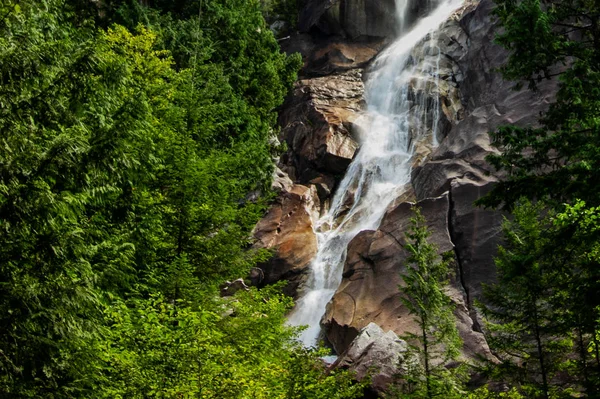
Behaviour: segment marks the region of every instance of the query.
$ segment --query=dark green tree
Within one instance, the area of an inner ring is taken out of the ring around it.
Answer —
[[[509,210],[522,195],[529,198],[547,198],[558,204],[578,198],[593,206],[599,203],[600,169],[600,4],[594,0],[496,0],[495,13],[499,18],[504,31],[497,36],[497,41],[511,52],[509,58],[502,70],[503,76],[508,79],[518,81],[517,90],[526,82],[531,90],[536,90],[538,83],[547,79],[558,79],[558,89],[556,100],[541,117],[539,127],[525,127],[505,126],[492,134],[494,144],[502,150],[501,154],[488,156],[488,160],[499,170],[504,170],[509,177],[500,183],[480,203],[490,207],[504,204]]]
[[[142,79],[131,74],[134,69],[123,57],[112,57],[110,41],[98,36],[88,26],[78,26],[74,12],[63,0],[9,1],[1,5],[0,76],[2,89],[0,93],[0,125],[2,145],[0,151],[0,295],[0,369],[3,395],[16,396],[76,395],[89,376],[91,361],[86,341],[99,330],[101,287],[124,291],[131,287],[134,248],[114,226],[125,221],[131,207],[130,192],[140,178],[142,169],[149,159],[142,150],[147,142],[149,109]]]
[[[504,30],[497,35],[497,41],[509,50],[509,60],[501,70],[505,78],[517,81],[516,90],[527,83],[530,90],[537,90],[539,82],[556,78],[558,86],[556,101],[540,116],[538,125],[526,127],[505,126],[492,134],[493,142],[501,150],[500,154],[488,156],[488,160],[499,170],[506,172],[508,178],[496,186],[489,195],[479,201],[481,205],[513,209],[521,197],[543,202],[548,210],[538,218],[544,244],[536,237],[529,237],[532,241],[514,249],[513,255],[529,259],[529,264],[538,264],[553,283],[552,296],[544,296],[548,307],[560,312],[561,332],[554,330],[546,345],[574,335],[579,363],[572,375],[579,380],[588,396],[597,398],[597,367],[586,349],[596,337],[599,277],[598,264],[593,251],[598,242],[598,236],[590,226],[597,222],[587,216],[594,214],[598,201],[600,154],[598,150],[600,142],[600,5],[597,1],[577,0],[572,1],[554,0],[497,0],[496,13]],[[515,289],[525,290],[516,279]],[[588,220],[584,229],[581,224],[583,220]],[[549,216],[553,212],[558,213],[554,219]],[[540,245],[544,249],[532,250]],[[572,208],[577,203],[577,212]]]
[[[565,209],[553,218],[552,225],[552,249],[547,249],[547,253],[553,253],[557,247],[561,249],[561,256],[554,255],[554,268],[561,273],[561,289],[564,294],[556,306],[566,311],[566,324],[573,335],[576,344],[575,348],[578,358],[573,374],[577,376],[576,380],[580,382],[588,396],[594,398],[600,397],[600,363],[598,333],[600,327],[598,323],[600,299],[597,294],[600,290],[600,207],[588,207],[583,201],[577,201],[572,205],[565,205]]]
[[[259,341],[274,349],[269,363],[247,362],[241,369],[260,371],[282,363],[298,349],[287,345],[291,333],[282,326],[284,305],[262,309],[259,330],[225,317],[212,317],[225,309],[213,303],[214,287],[225,278],[242,275],[261,254],[247,253],[248,235],[265,203],[246,199],[249,192],[267,187],[271,165],[268,139],[277,108],[295,75],[298,59],[281,55],[269,30],[262,30],[258,4],[205,2],[217,17],[198,22],[142,9],[167,21],[155,33],[142,26],[99,29],[93,24],[98,20],[109,21],[116,2],[100,2],[108,7],[97,15],[96,2],[61,0],[8,0],[0,5],[0,362],[0,397],[91,397],[102,392],[128,394],[132,392],[111,385],[125,381],[105,366],[114,360],[111,350],[123,345],[131,371],[153,367],[158,375],[175,369],[180,377],[187,357],[167,358],[151,351],[148,357],[132,352],[151,349],[136,342],[170,343],[177,354],[177,344],[199,352],[194,328],[206,327],[206,331],[225,331],[243,341],[242,331],[282,331],[280,340]],[[165,381],[153,394],[155,374],[141,372],[141,379],[132,379],[133,396],[170,395]],[[215,339],[210,352],[216,365],[229,344]],[[239,39],[208,23],[232,26],[245,35],[245,43],[235,43]],[[237,51],[235,65],[228,65],[216,42]],[[192,387],[199,383],[201,374],[184,375]],[[131,320],[125,329],[117,328],[115,319]],[[162,320],[145,329],[146,316]],[[173,58],[166,43],[174,48],[179,59]],[[182,38],[180,42],[166,40],[170,37]],[[196,319],[194,327],[182,328]],[[100,380],[107,390],[97,388]],[[256,84],[262,79],[268,86]]]
[[[501,368],[531,397],[551,398],[563,388],[554,385],[554,377],[565,363],[567,353],[573,348],[567,319],[568,307],[563,305],[566,293],[562,286],[564,280],[560,268],[554,264],[555,257],[548,250],[552,241],[551,226],[544,225],[549,220],[541,216],[542,204],[533,205],[525,200],[520,206],[514,208],[514,221],[505,220],[503,227],[505,243],[499,247],[496,262],[498,277],[498,282],[484,288],[486,304],[482,306],[488,322],[487,328],[490,345],[503,362]]]
[[[414,317],[420,332],[406,336],[409,342],[415,342],[414,351],[422,366],[422,370],[418,367],[411,367],[411,378],[416,383],[416,387],[410,387],[410,397],[424,397],[429,399],[440,396],[449,397],[458,393],[460,385],[446,368],[447,363],[458,357],[462,342],[459,336],[453,312],[454,306],[444,289],[449,282],[449,260],[440,258],[434,244],[427,242],[430,235],[426,222],[419,209],[415,207],[410,229],[406,234],[405,248],[409,254],[406,271],[401,276],[404,284],[400,285],[400,291],[403,295],[402,302]]]

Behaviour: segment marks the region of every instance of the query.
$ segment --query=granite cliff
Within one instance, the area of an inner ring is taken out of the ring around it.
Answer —
[[[324,336],[341,357],[339,364],[359,370],[372,360],[372,351],[357,355],[355,339],[365,340],[361,330],[373,323],[385,331],[392,331],[400,336],[415,329],[415,324],[399,299],[400,274],[405,266],[404,235],[415,202],[422,209],[440,252],[454,251],[455,277],[448,288],[448,293],[456,305],[455,313],[458,327],[464,342],[463,359],[472,359],[478,356],[493,358],[482,334],[474,301],[481,298],[483,283],[494,282],[494,254],[501,237],[502,213],[474,207],[473,202],[485,194],[501,178],[485,160],[485,156],[494,151],[487,133],[506,123],[530,125],[553,98],[555,86],[545,82],[536,93],[512,90],[513,83],[505,81],[496,70],[506,60],[507,52],[493,42],[497,26],[492,14],[493,0],[468,1],[444,23],[436,35],[438,54],[427,52],[429,36],[411,51],[412,63],[439,62],[437,75],[423,77],[432,81],[410,87],[414,106],[424,103],[430,116],[439,115],[436,125],[437,136],[432,140],[416,140],[409,188],[387,209],[378,229],[362,231],[349,243],[341,283],[321,320]],[[287,151],[279,160],[274,184],[280,195],[255,230],[258,246],[274,249],[275,256],[264,266],[264,284],[287,279],[287,293],[295,297],[301,292],[317,245],[314,223],[327,209],[343,175],[359,148],[356,132],[363,128],[364,82],[372,71],[374,56],[388,45],[397,28],[394,23],[395,4],[388,0],[307,1],[300,17],[299,32],[281,43],[285,51],[301,51],[305,61],[301,76],[280,112],[280,140],[287,144]],[[420,16],[422,3],[416,0],[409,4],[409,23]],[[376,389],[385,389],[385,377]],[[361,360],[348,360],[349,355]]]

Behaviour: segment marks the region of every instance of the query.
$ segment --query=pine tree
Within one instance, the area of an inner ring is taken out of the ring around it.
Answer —
[[[447,363],[457,358],[462,342],[459,336],[453,312],[454,306],[444,290],[449,281],[449,260],[440,259],[435,245],[428,242],[429,233],[425,220],[419,209],[415,208],[410,230],[406,234],[405,248],[410,255],[407,259],[407,269],[401,276],[404,284],[399,287],[403,296],[402,301],[415,319],[419,328],[419,333],[407,335],[409,342],[416,342],[414,349],[422,365],[422,376],[424,380],[424,388],[419,381],[421,372],[417,372],[417,388],[412,392],[412,397],[425,397],[429,399],[439,396],[448,397],[457,392],[457,385],[446,368]]]
[[[510,51],[509,59],[502,69],[503,76],[507,79],[517,81],[516,90],[527,82],[530,89],[536,90],[540,81],[557,78],[559,88],[555,101],[541,116],[538,127],[518,127],[510,125],[502,127],[492,134],[494,144],[501,150],[500,154],[489,155],[488,159],[497,169],[505,171],[509,177],[497,185],[480,203],[489,206],[498,206],[502,204],[509,209],[523,196],[532,199],[549,198],[556,205],[576,199],[585,200],[590,206],[599,205],[600,156],[600,5],[596,0],[496,0],[496,13],[504,29],[495,40]]]
[[[488,321],[489,341],[491,346],[501,358],[505,370],[515,381],[531,390],[527,395],[549,399],[558,388],[553,387],[553,378],[566,360],[566,354],[572,349],[572,343],[566,322],[567,308],[563,303],[565,292],[561,287],[565,277],[553,263],[555,257],[548,251],[551,241],[550,226],[544,224],[548,219],[541,216],[542,204],[533,205],[523,200],[522,204],[514,209],[514,222],[506,220],[503,226],[505,244],[499,248],[496,262],[498,277],[498,283],[485,287],[486,305],[482,306]]]

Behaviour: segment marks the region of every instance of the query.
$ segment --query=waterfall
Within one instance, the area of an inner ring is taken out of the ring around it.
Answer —
[[[318,245],[317,254],[311,264],[309,277],[302,294],[288,320],[291,325],[308,325],[299,338],[307,346],[315,346],[320,334],[320,321],[327,305],[341,281],[348,243],[362,230],[376,230],[389,205],[410,185],[411,160],[416,141],[429,139],[432,145],[437,145],[437,128],[439,117],[439,99],[435,87],[438,77],[440,52],[435,39],[435,31],[462,4],[463,0],[433,0],[427,14],[409,28],[407,18],[408,0],[396,0],[399,37],[379,55],[372,65],[365,85],[366,111],[360,118],[365,118],[363,126],[369,126],[359,133],[360,149],[351,163],[332,200],[330,210],[315,223]],[[429,36],[429,40],[416,51],[415,47]]]

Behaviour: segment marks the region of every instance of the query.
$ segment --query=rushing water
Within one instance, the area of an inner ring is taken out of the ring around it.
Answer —
[[[439,118],[439,99],[435,89],[440,53],[436,40],[430,39],[416,53],[413,49],[428,36],[435,37],[435,31],[461,5],[463,0],[431,0],[428,13],[407,29],[407,5],[409,0],[396,0],[399,37],[377,57],[372,66],[365,88],[367,107],[364,115],[366,128],[359,134],[360,149],[348,169],[334,196],[329,212],[314,223],[318,241],[318,252],[311,265],[310,275],[303,292],[289,318],[289,323],[293,325],[309,325],[300,338],[306,346],[315,346],[320,334],[320,321],[327,305],[341,281],[347,245],[361,230],[376,229],[390,204],[401,194],[410,181],[411,160],[414,150],[414,142],[428,136],[434,146],[437,142],[437,122]]]

